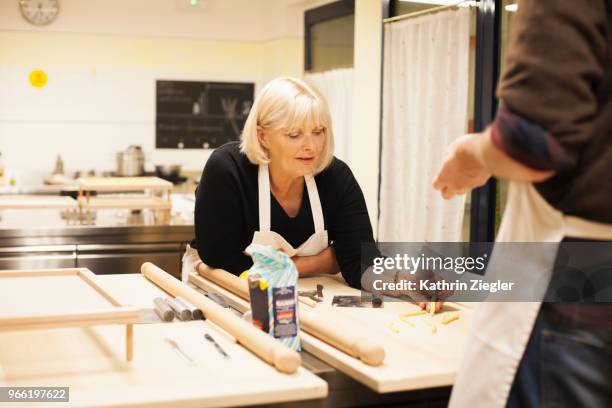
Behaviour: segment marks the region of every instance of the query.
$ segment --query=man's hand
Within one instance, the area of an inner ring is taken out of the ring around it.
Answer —
[[[451,199],[456,195],[463,194],[472,189],[484,185],[491,176],[491,172],[486,167],[483,156],[482,147],[479,139],[483,139],[485,135],[479,134],[469,134],[461,137],[453,142],[449,147],[449,152],[437,175],[434,180],[433,185],[435,189],[440,191],[444,199]]]
[[[463,194],[472,189],[484,185],[490,176],[521,182],[537,182],[544,181],[555,173],[551,171],[541,171],[535,170],[518,162],[511,158],[493,144],[490,133],[490,128],[486,128],[485,132],[465,135],[454,141],[449,147],[449,152],[446,158],[433,182],[433,187],[442,193],[443,198],[450,199],[459,194]]]

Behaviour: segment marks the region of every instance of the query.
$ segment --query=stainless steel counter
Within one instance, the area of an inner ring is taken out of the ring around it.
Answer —
[[[143,262],[152,261],[176,276],[180,275],[180,260],[185,246],[194,236],[192,219],[174,213],[169,221],[161,224],[156,222],[152,213],[148,211],[133,213],[129,210],[101,210],[96,212],[92,225],[67,225],[61,210],[5,210],[0,213],[0,269],[23,269],[69,267],[86,267],[99,274],[116,273],[136,273]]]
[[[193,236],[193,221],[174,213],[168,222],[156,223],[153,213],[146,211],[134,214],[129,210],[100,210],[94,213],[92,225],[67,225],[63,211],[51,209],[28,209],[26,210],[5,210],[0,212],[0,246],[4,245],[6,239],[26,239],[31,238],[44,245],[44,239],[57,242],[56,237],[63,237],[67,239],[66,243],[93,243],[104,242],[105,237],[116,235],[125,236],[126,242],[156,242],[161,241],[190,240]]]

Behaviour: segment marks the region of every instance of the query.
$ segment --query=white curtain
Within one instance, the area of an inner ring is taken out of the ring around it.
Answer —
[[[465,201],[465,195],[446,202],[431,186],[435,174],[446,154],[448,144],[467,131],[469,39],[470,10],[466,8],[457,8],[385,24],[383,99],[383,114],[379,241],[411,242],[432,241],[460,241]]]
[[[315,87],[325,98],[329,106],[332,119],[335,147],[335,156],[349,163],[350,152],[349,139],[351,134],[353,105],[353,68],[348,69],[338,69],[312,74],[305,74],[304,78],[306,82]]]

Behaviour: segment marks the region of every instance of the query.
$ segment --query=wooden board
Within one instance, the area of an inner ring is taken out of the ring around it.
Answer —
[[[81,204],[86,208],[93,209],[145,209],[166,210],[170,210],[172,206],[171,201],[162,199],[157,197],[142,197],[138,198],[130,197],[123,198],[117,197],[91,197],[87,205],[84,199],[81,200]]]
[[[292,375],[282,374],[237,344],[227,340],[201,321],[175,323],[136,325],[134,336],[137,353],[129,365],[116,357],[122,346],[117,326],[103,326],[42,331],[0,333],[0,386],[70,386],[70,404],[61,403],[61,407],[202,407],[239,406],[321,398],[327,396],[327,383],[301,367]],[[167,337],[173,339],[197,363],[191,367],[164,341]],[[203,338],[204,333],[209,333],[231,357],[225,361],[214,347]],[[58,407],[57,403],[40,404],[40,406]]]
[[[90,177],[88,178],[82,178],[78,179],[78,184],[81,190],[86,191],[125,191],[148,190],[171,190],[174,185],[170,182],[157,177]]]
[[[0,198],[0,209],[49,209],[53,208],[64,209],[76,209],[78,206],[78,202],[73,198],[65,196],[53,196],[31,195],[2,195]]]
[[[399,319],[399,314],[419,311],[418,306],[410,302],[386,301],[382,309],[361,308],[339,308],[330,306],[334,295],[359,295],[360,291],[347,286],[339,275],[338,275],[303,278],[299,281],[299,290],[314,290],[317,283],[324,284],[324,301],[311,309],[320,315],[321,319],[332,316],[350,323],[356,333],[366,333],[372,339],[384,345],[386,355],[384,363],[377,367],[370,366],[344,353],[322,341],[302,331],[303,348],[322,360],[376,391],[381,393],[411,390],[452,385],[463,354],[471,321],[471,309],[459,304],[447,303],[441,313],[433,317],[437,320],[450,313],[459,313],[460,319],[446,325],[436,324],[437,332],[433,334],[429,323],[430,316],[424,315],[410,318],[414,325],[410,326]],[[239,309],[246,310],[250,307],[249,303],[207,280],[206,286],[211,290],[216,291],[231,299],[230,303]],[[198,278],[198,274],[193,274],[191,279]],[[300,307],[310,307],[300,302]]]
[[[132,324],[138,321],[138,311],[134,308],[123,306],[101,287],[97,284],[95,275],[87,269],[49,269],[24,271],[6,270],[0,271],[0,331],[96,325],[97,324]]]
[[[80,269],[32,270],[28,271],[6,270],[0,271],[0,332],[64,328],[69,327],[84,327],[98,325],[125,324],[125,359],[130,362],[133,358],[133,324],[139,320],[139,311],[135,308],[123,306],[101,287],[97,284],[95,275],[87,269]]]

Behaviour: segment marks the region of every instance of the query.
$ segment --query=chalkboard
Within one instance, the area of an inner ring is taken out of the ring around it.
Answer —
[[[209,82],[156,80],[156,148],[215,148],[229,141],[238,140],[253,102],[254,94],[254,83]]]

